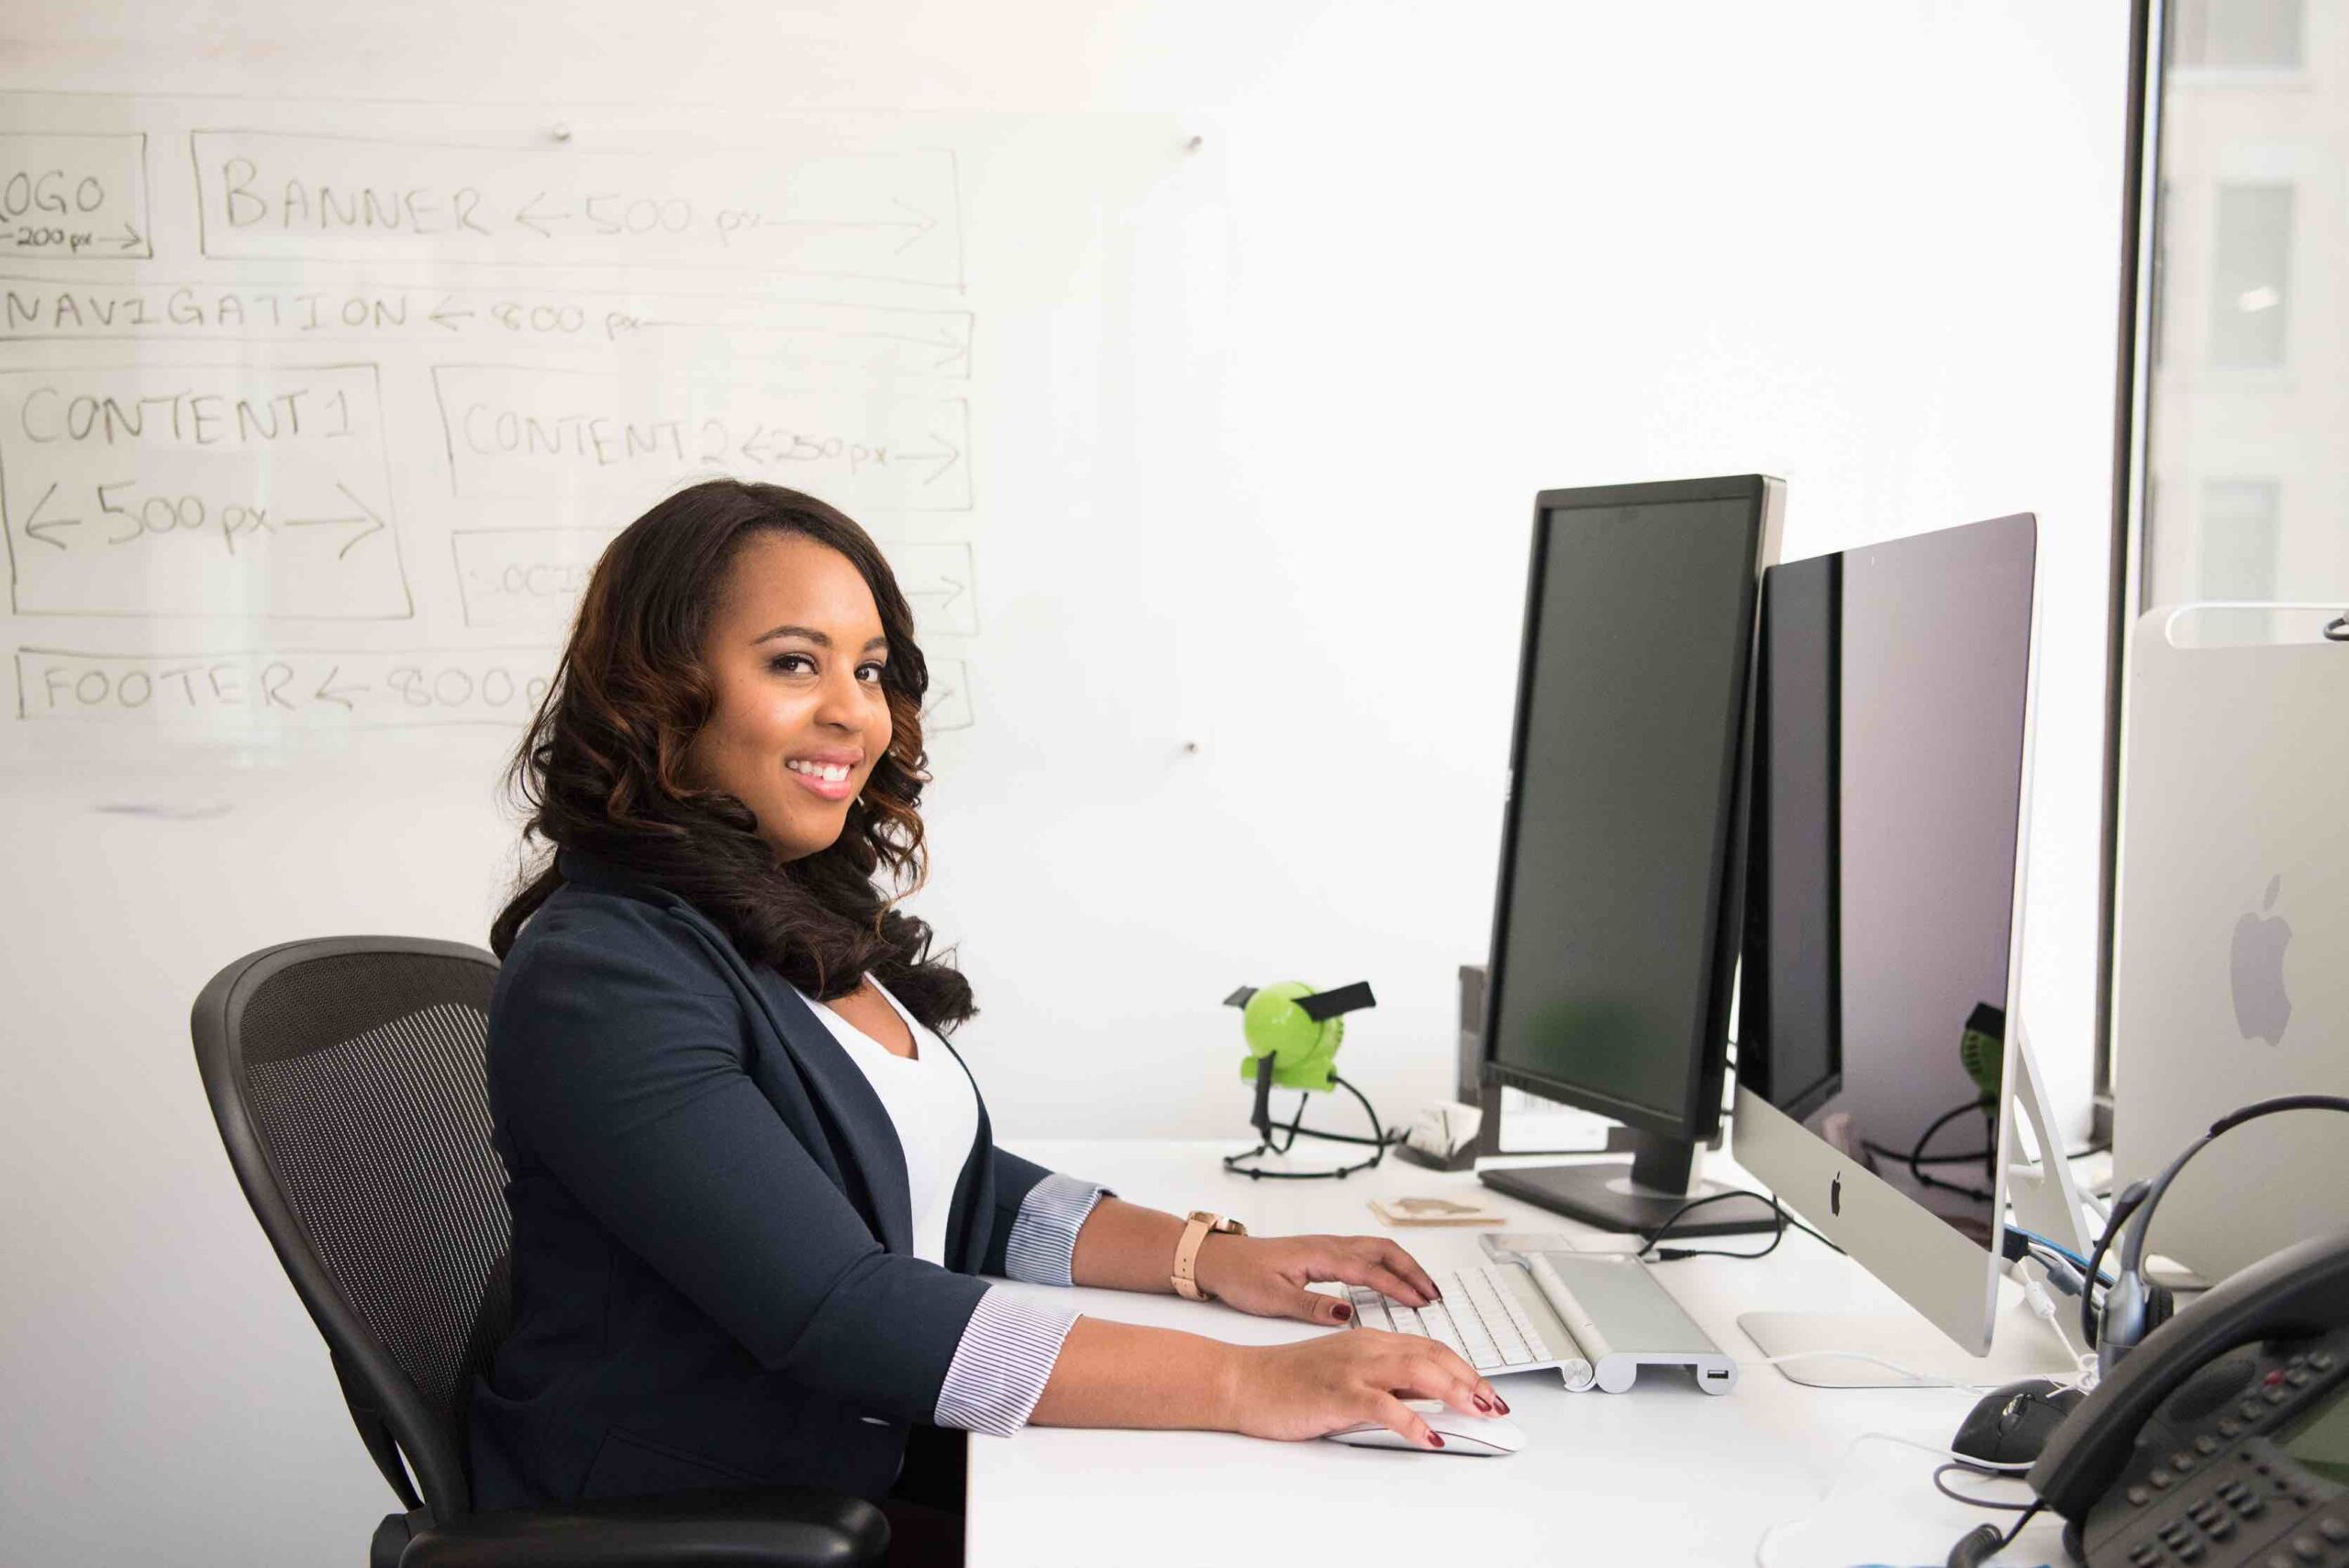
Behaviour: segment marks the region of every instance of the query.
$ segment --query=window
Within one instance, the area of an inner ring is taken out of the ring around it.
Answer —
[[[2217,186],[2213,211],[2209,358],[2213,364],[2232,366],[2280,365],[2286,357],[2288,287],[2294,206],[2294,187],[2277,183],[2229,183]]]
[[[2299,0],[2175,0],[2172,12],[2172,63],[2182,67],[2226,69],[2296,69],[2302,64],[2302,6]]]
[[[2197,588],[2192,596],[2199,600],[2274,600],[2278,584],[2281,513],[2279,484],[2270,479],[2213,479],[2202,484],[2197,535]]]

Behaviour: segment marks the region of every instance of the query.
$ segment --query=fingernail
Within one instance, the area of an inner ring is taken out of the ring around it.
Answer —
[[[1509,1407],[1496,1394],[1494,1397],[1495,1402],[1497,1407],[1499,1413],[1506,1415],[1509,1412]]]
[[[1445,1446],[1444,1440],[1441,1434],[1431,1431],[1429,1435],[1431,1446],[1441,1448]]]
[[[1493,1407],[1486,1399],[1480,1396],[1475,1396],[1473,1400],[1478,1408],[1489,1413],[1493,1410]]]
[[[1333,1315],[1338,1320],[1342,1321],[1348,1320],[1352,1316],[1352,1307],[1345,1304],[1336,1304],[1333,1308]]]

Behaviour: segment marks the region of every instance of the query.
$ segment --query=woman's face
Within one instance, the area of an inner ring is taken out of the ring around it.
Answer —
[[[689,759],[698,783],[732,794],[755,814],[760,833],[792,861],[822,851],[839,839],[852,803],[889,744],[893,729],[880,678],[888,651],[874,597],[855,566],[842,554],[801,534],[756,535],[736,553],[702,653],[715,693],[714,709],[690,745]]]

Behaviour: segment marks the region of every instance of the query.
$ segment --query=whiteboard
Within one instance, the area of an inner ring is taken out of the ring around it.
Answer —
[[[979,722],[987,644],[979,616],[995,421],[1052,409],[1019,364],[988,362],[990,308],[1085,317],[1094,337],[1059,339],[1056,376],[1129,352],[1138,310],[1179,333],[1197,284],[1150,303],[1101,271],[1100,218],[1163,193],[1193,217],[1218,211],[1214,182],[1168,120],[826,115],[712,125],[672,114],[599,112],[562,119],[525,111],[0,94],[0,498],[12,687],[0,760],[50,764],[150,758],[159,744],[204,766],[377,751],[416,731],[461,728],[514,736],[542,697],[588,571],[611,535],[666,492],[717,474],[783,484],[833,502],[880,538],[912,606],[933,676],[924,725],[934,744]],[[971,282],[974,224],[1010,239],[1020,270],[995,297]]]

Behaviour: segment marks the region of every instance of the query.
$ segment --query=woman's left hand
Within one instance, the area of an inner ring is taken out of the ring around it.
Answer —
[[[1351,1320],[1352,1306],[1342,1297],[1309,1291],[1306,1285],[1320,1281],[1365,1285],[1408,1306],[1418,1307],[1439,1298],[1432,1280],[1410,1255],[1395,1243],[1377,1237],[1320,1235],[1264,1238],[1215,1233],[1205,1238],[1196,1261],[1196,1280],[1204,1291],[1236,1308],[1257,1316],[1291,1318],[1331,1326]]]

